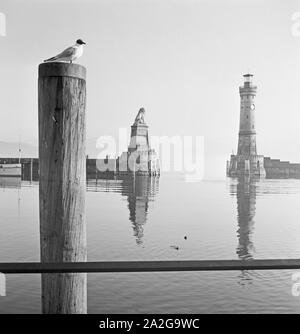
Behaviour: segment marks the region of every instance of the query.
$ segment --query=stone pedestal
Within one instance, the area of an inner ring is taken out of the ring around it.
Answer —
[[[149,149],[148,127],[149,126],[145,124],[147,123],[134,123],[131,127],[131,135],[130,142],[128,148],[128,152],[133,152],[137,150],[142,151],[148,151]]]
[[[265,169],[264,166],[264,156],[260,155],[231,155],[231,159],[230,160],[227,164],[227,176],[235,177],[240,176],[245,176],[249,175],[250,176],[265,177],[266,175]]]

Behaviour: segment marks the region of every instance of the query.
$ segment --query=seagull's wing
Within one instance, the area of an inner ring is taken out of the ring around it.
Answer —
[[[69,47],[55,57],[59,58],[67,58],[73,56],[76,51],[75,47],[71,46],[72,47]]]
[[[72,47],[69,47],[63,51],[59,54],[51,58],[44,60],[44,62],[52,61],[63,58],[69,58],[76,52],[76,48],[74,46],[70,46]]]

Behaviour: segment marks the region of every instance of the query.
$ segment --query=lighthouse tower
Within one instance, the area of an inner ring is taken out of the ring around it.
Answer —
[[[265,176],[264,161],[264,157],[261,155],[257,155],[256,139],[255,116],[256,110],[255,99],[257,88],[252,82],[253,78],[253,74],[244,74],[244,82],[243,86],[239,87],[240,99],[240,118],[239,131],[237,155],[231,155],[230,162],[227,163],[227,176],[254,175],[262,177]]]
[[[244,77],[244,86],[239,87],[240,99],[240,117],[239,134],[238,147],[237,154],[247,156],[253,155],[257,155],[256,141],[255,118],[255,99],[257,87],[252,84],[253,74],[245,74]]]

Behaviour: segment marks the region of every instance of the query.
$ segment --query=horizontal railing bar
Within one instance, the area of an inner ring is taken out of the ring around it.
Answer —
[[[0,263],[0,272],[8,274],[25,274],[48,273],[104,273],[127,272],[161,272],[194,271],[221,271],[244,270],[279,270],[300,269],[300,259],[258,259],[256,260],[200,260],[190,261],[186,260],[182,261],[116,261],[94,262],[75,262],[53,263],[28,262],[8,263]]]

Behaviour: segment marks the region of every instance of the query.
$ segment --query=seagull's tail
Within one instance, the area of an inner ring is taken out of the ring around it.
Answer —
[[[48,59],[44,60],[44,62],[50,62],[58,59],[58,57],[56,56],[54,57],[52,57]]]

